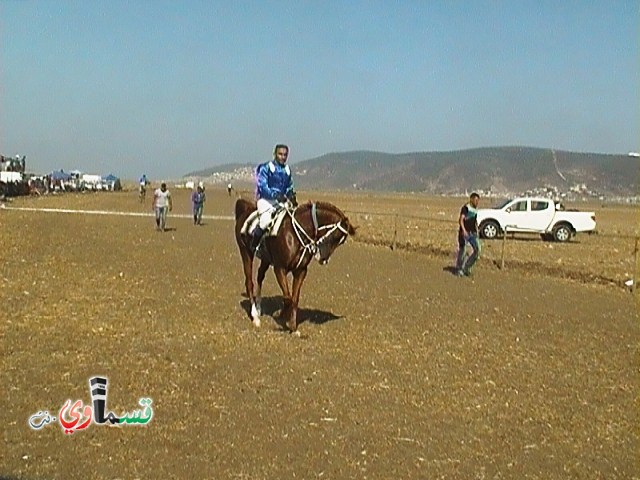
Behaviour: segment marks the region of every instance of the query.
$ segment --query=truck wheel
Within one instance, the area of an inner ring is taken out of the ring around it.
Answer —
[[[497,222],[490,220],[482,223],[480,227],[480,231],[483,237],[487,239],[493,239],[497,237],[500,231],[500,228]]]
[[[572,234],[571,228],[567,225],[562,225],[554,227],[553,231],[553,235],[554,239],[558,242],[567,242],[571,238]]]

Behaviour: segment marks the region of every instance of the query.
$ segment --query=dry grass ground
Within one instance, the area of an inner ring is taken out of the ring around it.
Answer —
[[[23,479],[208,478],[278,479],[283,478],[539,478],[638,478],[638,314],[632,295],[619,284],[634,268],[628,254],[633,241],[606,235],[581,236],[567,246],[519,239],[508,242],[507,268],[501,272],[494,264],[501,242],[488,242],[474,279],[456,278],[448,272],[455,242],[455,217],[462,201],[405,196],[302,194],[331,201],[352,212],[361,239],[342,246],[327,267],[312,266],[301,296],[302,339],[285,334],[277,323],[280,293],[270,272],[265,283],[263,328],[254,330],[247,316],[240,262],[230,220],[205,220],[205,226],[194,227],[188,219],[169,217],[170,232],[156,233],[151,218],[0,210],[1,319],[0,332],[2,370],[0,476]],[[109,377],[108,409],[118,412],[134,410],[140,397],[152,397],[155,417],[146,427],[95,426],[67,436],[56,422],[36,432],[28,427],[29,416],[42,409],[56,414],[67,399],[90,401],[87,380],[96,374]],[[150,213],[149,205],[139,205],[135,193],[74,195],[17,200],[11,205]],[[632,235],[637,211],[620,207],[598,208],[596,213],[602,233]],[[432,219],[398,225],[398,242],[409,247],[395,251],[361,241],[388,242],[393,236],[377,233],[378,218],[393,226],[392,211],[415,215],[420,210]],[[234,198],[211,188],[204,214],[230,216]],[[176,213],[189,213],[188,192],[175,192]]]

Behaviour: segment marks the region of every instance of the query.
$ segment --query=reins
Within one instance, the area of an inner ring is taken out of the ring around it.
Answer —
[[[340,243],[345,241],[349,233],[341,224],[342,220],[332,224],[319,226],[317,216],[317,206],[315,202],[311,204],[311,215],[314,228],[314,237],[323,230],[327,230],[323,235],[318,238],[313,238],[310,236],[295,218],[295,209],[291,210],[288,207],[286,210],[291,219],[294,231],[302,247],[302,253],[296,267],[297,268],[301,265],[307,252],[311,257],[317,254],[320,245],[336,230],[340,230],[345,236]]]

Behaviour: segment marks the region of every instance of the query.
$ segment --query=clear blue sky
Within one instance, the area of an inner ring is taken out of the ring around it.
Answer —
[[[483,146],[522,145],[588,152],[623,153],[640,148],[640,4],[636,1],[408,1],[112,1],[0,1],[0,154],[27,154],[28,168],[39,173],[61,168],[136,178],[145,171],[152,179],[175,177],[192,170],[224,163],[267,161],[276,142],[290,145],[292,162],[332,152],[364,149],[388,152],[445,151]]]

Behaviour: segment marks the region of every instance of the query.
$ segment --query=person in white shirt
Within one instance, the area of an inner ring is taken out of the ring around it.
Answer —
[[[165,231],[167,212],[172,210],[172,200],[170,192],[167,189],[166,183],[162,183],[160,188],[156,189],[154,193],[153,205],[155,210],[156,229],[160,231]]]

